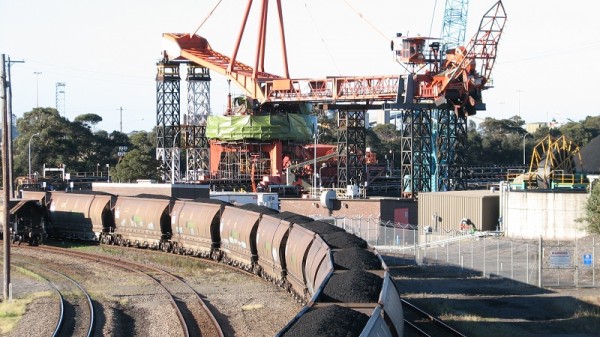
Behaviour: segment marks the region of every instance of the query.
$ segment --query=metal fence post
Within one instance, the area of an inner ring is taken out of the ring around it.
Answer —
[[[461,242],[459,239],[458,244],[458,261],[461,266],[462,269],[462,257],[461,246]],[[447,245],[448,247],[448,244]]]
[[[482,276],[485,277],[486,277],[486,239],[484,236],[483,241],[483,265]]]
[[[527,243],[526,246],[526,283],[529,284],[530,284],[529,273],[529,268],[530,270],[529,263],[529,243]]]
[[[543,253],[542,242],[542,238],[540,235],[539,239],[538,250],[538,287],[541,288],[543,283],[542,280],[542,263]]]
[[[514,256],[513,241],[511,241],[510,244],[511,263],[511,279],[514,280]]]
[[[497,257],[496,255],[497,261],[496,260],[497,269],[497,275],[500,276],[500,255],[499,250],[500,252],[500,246],[499,241],[500,240],[496,239],[497,247]]]

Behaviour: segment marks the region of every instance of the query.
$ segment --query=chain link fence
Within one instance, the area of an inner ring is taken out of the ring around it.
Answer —
[[[416,225],[395,223],[381,220],[376,216],[366,216],[330,218],[320,218],[317,215],[313,218],[330,222],[364,239],[378,250],[382,255],[404,261],[412,261],[418,265],[430,265],[453,266],[479,272],[485,277],[502,277],[541,287],[600,287],[600,236],[589,236],[572,241],[542,240],[528,240],[504,237],[497,232],[476,232],[472,233],[457,231],[444,236],[435,236],[435,242]]]

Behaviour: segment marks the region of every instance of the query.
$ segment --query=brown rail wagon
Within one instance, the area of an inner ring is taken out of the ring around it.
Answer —
[[[287,268],[285,258],[285,251],[288,241],[288,237],[291,226],[290,222],[268,215],[263,215],[259,224],[257,238],[258,264],[261,270],[263,277],[270,281],[281,285],[287,273]]]
[[[172,245],[170,241],[172,234],[170,214],[174,199],[160,196],[130,197],[119,196],[116,203],[114,211],[115,225],[115,244],[145,248],[160,249],[166,251],[172,251]]]
[[[221,239],[221,250],[224,254],[222,258],[224,262],[237,266],[249,271],[255,268],[258,257],[256,242],[258,223],[261,217],[261,213],[232,206],[226,206],[221,219],[220,233]]]
[[[171,217],[172,227],[174,231],[171,239],[176,253],[216,259],[220,257],[215,255],[221,245],[220,230],[221,217],[226,203],[215,200],[206,199],[206,200],[187,201],[177,200],[174,205],[172,210]]]
[[[47,234],[51,237],[84,240],[101,240],[102,234],[114,228],[114,223],[112,215],[112,206],[116,197],[108,194],[86,194],[63,192],[52,192],[47,201],[50,221],[46,225]]]

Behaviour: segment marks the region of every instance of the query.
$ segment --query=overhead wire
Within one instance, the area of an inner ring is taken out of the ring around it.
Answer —
[[[430,24],[429,35],[427,36],[431,37],[434,19],[435,17],[437,5],[437,0],[435,0],[433,9],[432,16]]]
[[[223,0],[219,0],[215,6],[213,8],[208,14],[205,18],[195,30],[191,33],[188,35],[191,37],[197,33],[208,19],[212,16],[213,13],[221,3],[222,1]]]
[[[373,29],[382,37],[387,41],[389,41],[390,37],[385,34],[378,28],[365,17],[361,12],[356,9],[346,0],[344,0],[344,3],[349,7],[363,20]]]
[[[325,40],[323,36],[318,28],[318,26],[313,17],[310,11],[306,2],[305,0],[304,5],[304,6],[312,23],[312,25],[315,29],[331,61],[336,69],[337,73],[341,75],[341,72]]]

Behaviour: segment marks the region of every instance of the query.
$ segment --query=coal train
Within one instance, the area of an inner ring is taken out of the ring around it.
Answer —
[[[42,243],[45,235],[44,230],[43,208],[40,202],[33,200],[10,200],[8,203],[9,209],[9,213],[8,217],[9,223],[8,227],[9,231],[7,238],[14,243],[27,243],[34,246]],[[0,207],[0,237],[4,240],[4,221],[5,219],[3,207]]]
[[[45,231],[49,237],[66,239],[89,240],[107,244],[138,247],[217,260],[257,274],[289,291],[304,307],[276,336],[403,336],[404,317],[399,292],[391,277],[387,266],[377,251],[365,241],[331,224],[290,212],[280,212],[263,206],[251,205],[236,206],[222,201],[207,199],[186,200],[154,195],[118,196],[101,193],[79,193],[23,191],[23,198],[37,201],[44,206]]]

